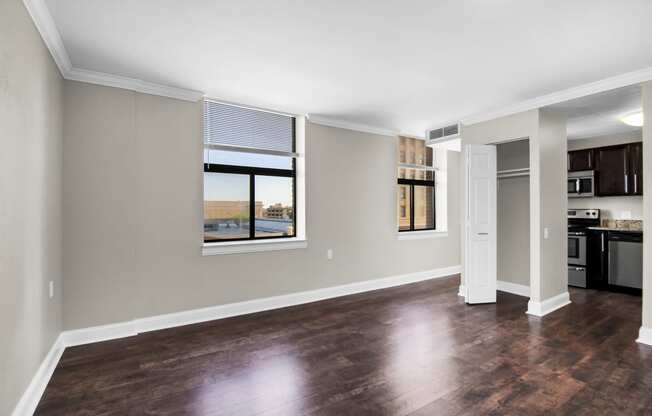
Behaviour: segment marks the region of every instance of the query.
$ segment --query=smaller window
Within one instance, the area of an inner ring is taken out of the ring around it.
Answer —
[[[435,170],[433,166],[433,149],[426,146],[424,140],[404,137],[399,137],[398,147],[399,151],[398,157],[399,163],[397,168],[399,193],[397,202],[398,224],[399,232],[430,230],[436,229],[435,212]]]

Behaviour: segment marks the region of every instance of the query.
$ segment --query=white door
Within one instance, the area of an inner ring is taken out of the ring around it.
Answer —
[[[497,186],[496,157],[496,147],[485,145],[465,145],[464,156],[466,175],[465,193],[466,197],[465,254],[465,267],[464,271],[466,292],[466,302],[470,304],[479,303],[496,303],[497,252],[496,233],[497,214],[496,209]]]

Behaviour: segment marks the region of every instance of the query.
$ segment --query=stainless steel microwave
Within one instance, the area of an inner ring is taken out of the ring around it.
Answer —
[[[594,197],[594,171],[591,170],[584,171],[568,172],[568,197]]]

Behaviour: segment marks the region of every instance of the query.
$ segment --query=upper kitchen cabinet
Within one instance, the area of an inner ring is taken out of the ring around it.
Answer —
[[[627,177],[629,161],[628,145],[618,145],[595,149],[595,159],[596,171],[595,175],[596,181],[596,194],[599,196],[616,196],[627,195],[629,186]]]
[[[577,150],[568,152],[568,171],[581,171],[590,170],[594,169],[593,164],[593,149],[584,149],[582,150]]]
[[[643,195],[643,171],[642,142],[628,144],[629,150],[629,171],[627,181],[628,179],[628,193],[635,195]]]
[[[642,142],[634,143],[597,148],[593,149],[594,154],[595,176],[596,182],[595,187],[597,196],[612,196],[635,195],[642,195],[643,190],[642,185],[642,175],[643,171],[642,156]]]

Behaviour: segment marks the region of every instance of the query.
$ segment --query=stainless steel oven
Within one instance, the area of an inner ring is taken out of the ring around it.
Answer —
[[[588,287],[587,270],[587,229],[591,226],[598,226],[600,223],[600,209],[569,209],[567,214],[568,222],[568,284],[572,286],[580,287],[584,288]]]
[[[570,172],[569,171],[567,181],[567,189],[569,197],[590,197],[594,196],[594,170]]]
[[[582,231],[568,231],[568,265],[586,266],[586,251],[587,237],[586,232]]]

